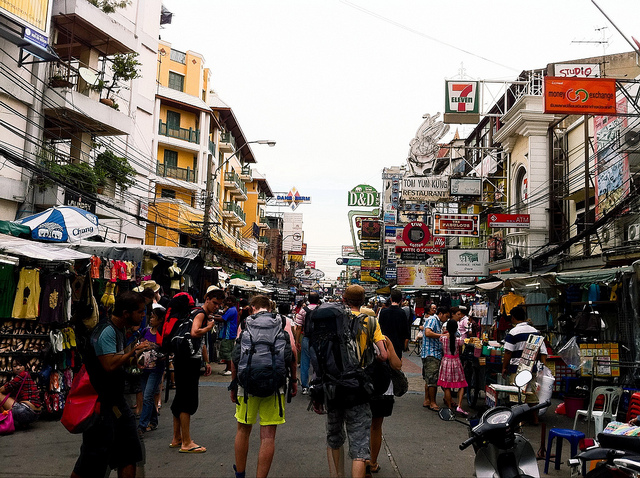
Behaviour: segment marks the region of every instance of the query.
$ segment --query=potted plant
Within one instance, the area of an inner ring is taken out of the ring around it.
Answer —
[[[126,82],[141,77],[139,69],[141,65],[137,58],[140,55],[136,52],[125,54],[116,54],[111,60],[111,70],[112,76],[110,81],[106,81],[101,79],[94,85],[89,88],[99,92],[106,90],[105,97],[100,99],[101,102],[118,110],[118,106],[112,96],[115,93],[123,86],[122,82]]]

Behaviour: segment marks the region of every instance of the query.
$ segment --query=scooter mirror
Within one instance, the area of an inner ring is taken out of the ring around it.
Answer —
[[[451,410],[452,409],[446,408],[440,408],[439,413],[438,413],[440,418],[445,421],[451,421],[455,420],[455,416]]]
[[[533,377],[531,372],[527,370],[523,370],[517,374],[514,381],[516,386],[520,388],[524,387],[526,385],[531,381]]]

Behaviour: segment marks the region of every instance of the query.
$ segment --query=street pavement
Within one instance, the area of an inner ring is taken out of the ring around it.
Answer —
[[[409,393],[396,399],[393,415],[385,420],[383,428],[383,445],[378,459],[382,470],[374,476],[378,478],[417,477],[473,477],[473,448],[460,451],[458,445],[468,437],[468,428],[459,423],[441,421],[436,413],[422,407],[424,392],[424,383],[421,377],[421,362],[419,357],[405,354],[403,368],[409,379]],[[209,377],[202,377],[200,383],[200,406],[191,423],[192,436],[197,443],[206,447],[208,452],[201,454],[182,454],[168,447],[172,436],[172,419],[168,403],[163,405],[158,429],[145,435],[146,464],[138,469],[138,476],[153,478],[176,477],[233,477],[235,422],[235,406],[231,403],[227,389],[229,378],[219,375],[223,365],[214,364],[214,373]],[[79,452],[82,436],[69,434],[59,422],[42,420],[30,429],[0,438],[0,477],[54,477],[69,476]],[[325,435],[325,417],[307,410],[309,398],[300,394],[286,407],[286,423],[277,428],[276,451],[270,477],[328,477]],[[571,428],[574,420],[552,412],[560,400],[554,399],[551,407],[541,419],[541,426],[523,426],[523,433],[531,442],[536,451],[540,448],[541,430],[553,427]],[[251,437],[247,477],[254,477],[259,443],[259,430],[257,426]],[[565,443],[563,448],[562,467],[557,471],[551,466],[549,477],[568,476],[569,445]],[[538,464],[542,476],[545,463],[542,459]],[[442,391],[438,396],[438,403],[442,404]]]

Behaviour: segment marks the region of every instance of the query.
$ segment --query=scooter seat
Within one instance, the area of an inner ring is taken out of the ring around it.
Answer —
[[[596,436],[601,447],[617,449],[628,451],[636,454],[640,454],[640,436],[629,436],[600,433]]]

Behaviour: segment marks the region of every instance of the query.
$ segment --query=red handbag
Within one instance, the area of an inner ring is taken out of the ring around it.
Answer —
[[[100,414],[100,404],[98,400],[98,395],[91,383],[84,364],[74,378],[72,385],[67,397],[61,418],[61,422],[68,431],[75,434],[81,433],[85,431],[98,421]]]

